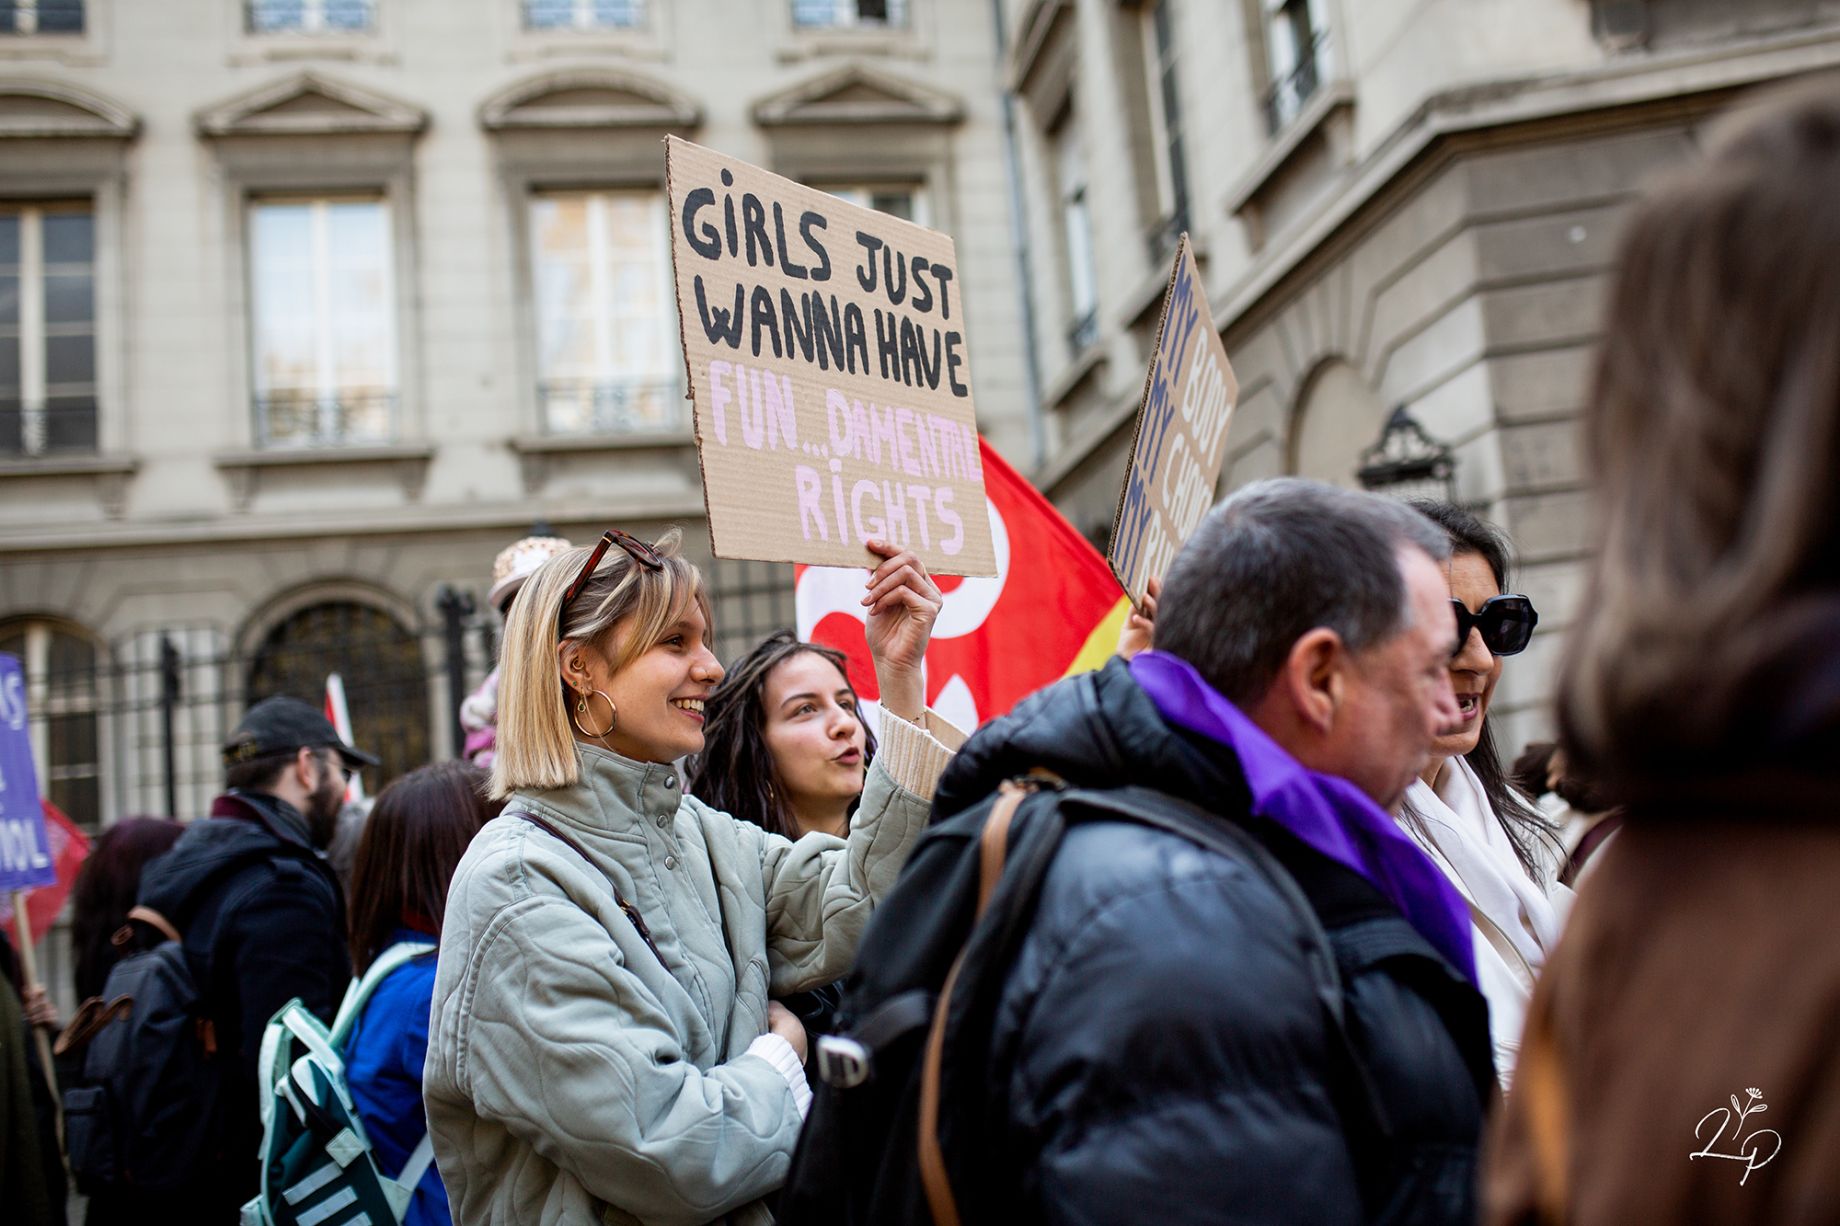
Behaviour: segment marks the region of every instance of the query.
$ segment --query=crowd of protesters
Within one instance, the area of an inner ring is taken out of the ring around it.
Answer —
[[[1822,938],[1840,847],[1830,805],[1840,800],[1840,484],[1840,219],[1840,93],[1830,84],[1794,89],[1737,117],[1629,219],[1584,439],[1601,515],[1600,549],[1573,615],[1556,704],[1559,738],[1506,762],[1490,706],[1507,660],[1530,646],[1540,615],[1514,587],[1510,540],[1470,510],[1278,478],[1243,486],[1210,512],[1133,615],[1105,667],[1049,686],[967,736],[926,707],[922,662],[943,597],[918,557],[882,542],[862,599],[880,709],[874,728],[838,651],[777,633],[726,668],[713,652],[710,594],[673,533],[649,543],[613,528],[591,546],[533,536],[499,555],[489,600],[505,617],[499,670],[463,705],[467,758],[403,775],[348,830],[349,876],[329,864],[351,773],[377,763],[304,702],[277,696],[250,708],[224,746],[225,792],[199,821],[129,818],[102,835],[73,892],[78,1012],[67,1024],[0,954],[0,1200],[10,1222],[63,1221],[66,1152],[94,1222],[375,1222],[347,1173],[372,1163],[396,1220],[429,1223],[1105,1222],[1815,1222],[1840,1220],[1840,1074],[1830,1056],[1840,963]],[[335,1091],[359,1122],[318,1136],[328,1162],[305,1173],[262,1145],[284,1103]],[[163,1106],[98,1057],[135,1025],[203,1060]],[[334,1090],[303,1063],[266,1085],[281,1010],[295,999],[333,1030]],[[938,915],[950,939],[925,993],[901,979]],[[135,1013],[154,1000],[193,1000],[182,1027]],[[26,1038],[61,1030],[54,1070]],[[60,1136],[49,1080],[66,1084]]]

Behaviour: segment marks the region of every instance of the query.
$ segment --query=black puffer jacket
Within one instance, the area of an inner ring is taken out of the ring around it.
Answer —
[[[1002,993],[990,1056],[986,1117],[1004,1120],[972,1203],[979,1221],[1078,1223],[1467,1223],[1474,1220],[1477,1138],[1494,1084],[1483,999],[1368,883],[1249,813],[1249,793],[1231,750],[1168,725],[1120,661],[1100,672],[1054,685],[972,737],[949,768],[936,797],[937,818],[987,803],[1000,781],[1041,765],[1086,788],[1133,783],[1180,795],[1256,834],[1292,873],[1326,928],[1342,976],[1346,1024],[1338,1037],[1305,966],[1306,931],[1297,914],[1251,864],[1139,825],[1097,821],[1072,828],[1045,880],[1037,914]]]

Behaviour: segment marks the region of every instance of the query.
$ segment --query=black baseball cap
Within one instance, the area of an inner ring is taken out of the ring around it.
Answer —
[[[378,765],[381,759],[345,743],[325,715],[305,702],[289,696],[274,696],[263,700],[249,709],[223,746],[223,755],[226,766],[277,754],[290,753],[301,748],[335,748],[345,763],[353,768]]]

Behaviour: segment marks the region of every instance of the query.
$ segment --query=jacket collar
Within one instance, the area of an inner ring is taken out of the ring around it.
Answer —
[[[232,818],[254,822],[284,842],[294,845],[310,853],[314,851],[306,818],[289,803],[271,794],[238,789],[214,799],[209,816],[216,818]]]
[[[570,787],[521,791],[518,800],[585,831],[602,833],[626,829],[636,821],[674,813],[683,799],[676,765],[639,762],[600,747],[578,743],[579,782]]]
[[[1136,656],[1130,671],[1168,721],[1227,747],[1237,758],[1251,795],[1253,813],[1278,824],[1307,846],[1358,874],[1388,899],[1441,955],[1472,980],[1475,976],[1473,941],[1466,905],[1441,872],[1380,807],[1348,781],[1305,768],[1209,684],[1187,662],[1153,650]]]

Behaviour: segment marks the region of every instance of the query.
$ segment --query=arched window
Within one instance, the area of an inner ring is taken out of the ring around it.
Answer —
[[[431,760],[427,672],[418,639],[383,611],[354,602],[328,601],[297,610],[271,628],[254,651],[245,690],[249,705],[276,694],[292,695],[320,708],[324,704],[328,674],[340,673],[352,721],[355,745],[382,758],[382,766],[365,773],[366,790],[373,794],[390,780]]]
[[[1360,488],[1356,475],[1361,463],[1361,452],[1379,437],[1388,415],[1384,403],[1353,365],[1334,358],[1316,370],[1299,402],[1291,433],[1290,470],[1293,474],[1352,488]]]
[[[0,651],[20,658],[26,678],[31,737],[41,792],[84,830],[93,833],[99,829],[102,817],[101,739],[100,722],[103,653],[94,640],[73,625],[49,621],[21,619],[0,624]]]

